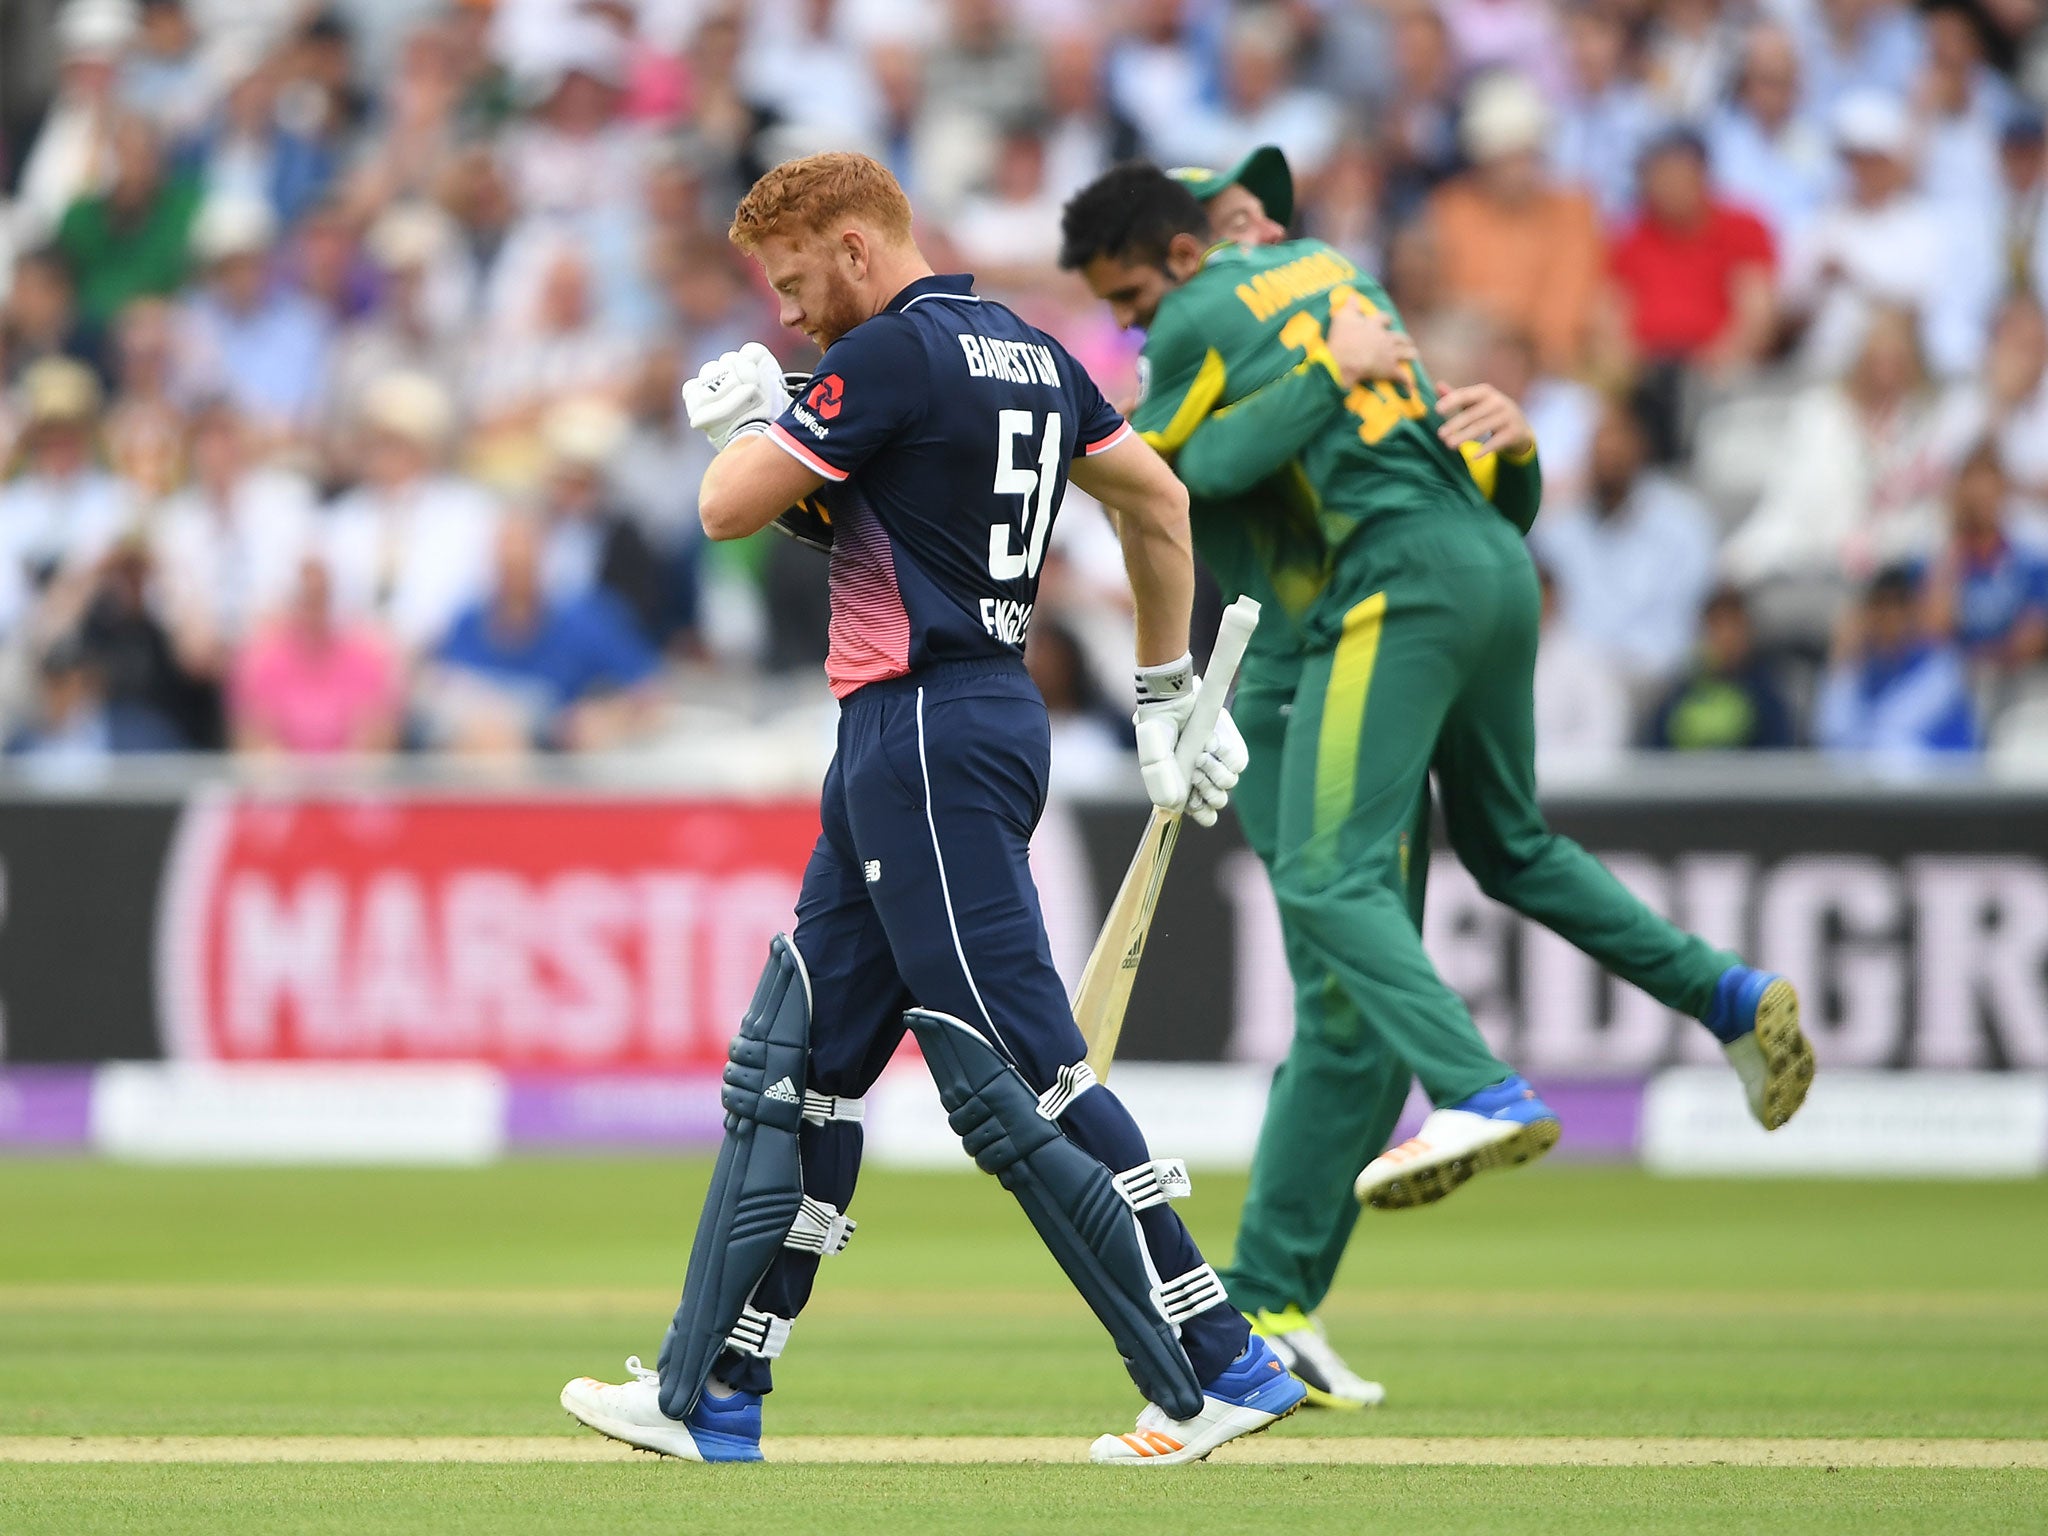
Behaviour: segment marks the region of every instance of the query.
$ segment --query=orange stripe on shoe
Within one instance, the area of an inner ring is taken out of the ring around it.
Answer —
[[[1183,1443],[1157,1431],[1141,1430],[1119,1436],[1122,1441],[1133,1449],[1143,1459],[1170,1454],[1183,1448]]]

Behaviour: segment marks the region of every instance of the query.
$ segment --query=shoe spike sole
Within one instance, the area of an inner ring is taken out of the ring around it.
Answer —
[[[1800,1026],[1798,996],[1790,982],[1780,979],[1770,982],[1758,1003],[1754,1036],[1766,1067],[1762,1123],[1767,1130],[1776,1130],[1788,1122],[1804,1102],[1814,1078],[1815,1064],[1812,1049]]]
[[[1174,1465],[1188,1465],[1206,1461],[1218,1451],[1266,1432],[1301,1409],[1307,1401],[1305,1397],[1278,1414],[1265,1423],[1236,1435],[1198,1456]],[[1106,1465],[1120,1467],[1142,1467],[1160,1465],[1160,1459],[1119,1460]]]
[[[1562,1130],[1559,1122],[1551,1118],[1528,1123],[1516,1134],[1501,1141],[1433,1167],[1406,1172],[1375,1190],[1364,1203],[1378,1210],[1412,1209],[1439,1201],[1479,1173],[1525,1164],[1542,1156],[1556,1145]]]
[[[580,1428],[594,1433],[611,1442],[622,1445],[639,1454],[649,1456],[660,1461],[673,1460],[690,1464],[692,1459],[675,1453],[643,1445],[583,1420],[573,1413],[567,1413],[567,1417]]]

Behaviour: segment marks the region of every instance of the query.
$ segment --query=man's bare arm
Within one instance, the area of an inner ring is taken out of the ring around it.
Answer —
[[[715,457],[704,475],[699,494],[699,514],[706,533],[713,541],[745,538],[767,526],[788,509],[826,484],[825,479],[757,432],[737,437]]]
[[[1070,471],[1071,482],[1105,505],[1117,530],[1132,588],[1137,626],[1136,660],[1140,667],[1164,666],[1188,653],[1194,579],[1187,492],[1161,457],[1134,432],[1108,450],[1073,462]]]

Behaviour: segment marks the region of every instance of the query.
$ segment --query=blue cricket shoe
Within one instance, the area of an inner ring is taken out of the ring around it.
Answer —
[[[761,1462],[762,1396],[736,1390],[719,1397],[708,1385],[685,1420],[670,1419],[660,1408],[658,1373],[644,1368],[636,1355],[625,1362],[630,1379],[622,1384],[601,1383],[587,1377],[574,1380],[563,1389],[560,1403],[575,1419],[609,1438],[663,1455],[701,1462]]]
[[[1528,1163],[1547,1153],[1561,1136],[1561,1121],[1519,1074],[1452,1104],[1434,1109],[1413,1138],[1380,1154],[1363,1169],[1354,1186],[1358,1200],[1377,1209],[1405,1209],[1439,1201],[1478,1173]]]
[[[1815,1074],[1813,1048],[1800,1028],[1797,991],[1784,976],[1738,964],[1720,976],[1704,1024],[1718,1039],[1742,1083],[1752,1114],[1767,1131],[1782,1127],[1803,1105]]]
[[[1133,1432],[1102,1435],[1091,1445],[1090,1461],[1105,1464],[1159,1466],[1199,1461],[1230,1440],[1263,1431],[1302,1405],[1308,1390],[1288,1370],[1263,1339],[1253,1333],[1240,1357],[1203,1387],[1204,1405],[1193,1420],[1176,1420],[1155,1403],[1140,1412]]]

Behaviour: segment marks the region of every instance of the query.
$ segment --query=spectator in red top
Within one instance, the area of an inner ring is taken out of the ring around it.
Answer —
[[[1679,427],[1692,374],[1720,384],[1740,376],[1764,357],[1776,328],[1773,242],[1765,225],[1751,213],[1712,198],[1705,143],[1691,128],[1666,131],[1644,153],[1640,167],[1641,213],[1617,239],[1608,254],[1619,307],[1616,343],[1638,375],[1660,462],[1670,462],[1684,450]]]

